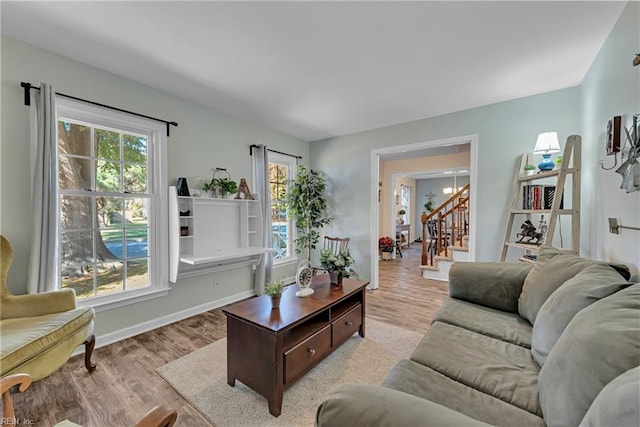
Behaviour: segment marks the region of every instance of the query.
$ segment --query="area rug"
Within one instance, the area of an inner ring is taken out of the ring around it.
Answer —
[[[366,338],[361,338],[356,334],[284,392],[281,416],[275,418],[269,413],[267,400],[237,380],[235,387],[228,386],[226,376],[226,339],[222,339],[158,368],[157,372],[187,400],[217,427],[233,426],[251,427],[264,426],[314,426],[316,408],[326,395],[344,383],[363,383],[380,384],[398,360],[409,357],[422,337],[419,333],[410,331],[371,319],[366,319]]]

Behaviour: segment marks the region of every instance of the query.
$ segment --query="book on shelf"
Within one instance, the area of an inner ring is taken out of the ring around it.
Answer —
[[[554,186],[545,186],[543,190],[544,192],[544,205],[543,209],[550,209],[552,208],[553,200],[555,195],[555,191],[556,187]],[[564,195],[561,199],[559,209],[563,209],[563,203]]]
[[[541,185],[524,185],[522,191],[522,209],[529,210],[534,210],[551,209],[555,192],[555,186]],[[563,209],[563,198],[560,204],[560,209]]]

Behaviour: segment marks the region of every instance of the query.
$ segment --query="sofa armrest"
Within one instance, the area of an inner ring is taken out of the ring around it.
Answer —
[[[65,289],[60,291],[48,292],[36,294],[22,295],[11,295],[2,300],[2,319],[25,317],[33,317],[56,313],[71,310],[76,308],[75,290],[71,289]]]
[[[321,427],[339,427],[356,425],[360,427],[374,426],[379,427],[425,426],[478,427],[488,427],[489,425],[446,407],[410,394],[381,386],[364,384],[345,384],[329,395],[320,405],[316,414],[316,426]]]
[[[450,296],[458,299],[509,312],[518,312],[518,300],[526,277],[534,265],[529,263],[468,262],[456,262],[450,267],[449,279]]]

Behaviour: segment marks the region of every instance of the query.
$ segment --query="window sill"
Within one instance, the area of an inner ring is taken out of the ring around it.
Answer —
[[[296,265],[298,264],[300,260],[296,257],[292,258],[288,258],[280,260],[274,260],[273,265],[274,268],[279,267],[284,267],[292,265]]]
[[[154,288],[128,292],[118,294],[92,298],[88,300],[82,300],[77,303],[78,307],[92,307],[97,312],[101,312],[128,305],[165,296],[168,295],[170,288],[161,288],[163,289]]]

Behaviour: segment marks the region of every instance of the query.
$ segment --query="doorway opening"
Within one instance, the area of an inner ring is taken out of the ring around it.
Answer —
[[[461,166],[468,172],[470,186],[469,241],[469,260],[475,260],[476,236],[477,152],[477,134],[375,149],[371,150],[371,237],[371,272],[370,289],[377,289],[379,281],[379,272],[378,263],[379,257],[378,240],[382,235],[380,230],[387,230],[394,237],[397,218],[395,214],[396,208],[395,194],[392,188],[392,183],[398,176],[413,174],[417,176],[448,176],[445,172],[459,173]],[[414,240],[416,235],[420,235],[422,226],[417,215],[413,212],[407,217],[416,224],[410,227],[414,232],[409,231],[410,238]],[[454,161],[449,165],[445,159],[456,157],[451,155],[467,150],[466,165]],[[396,170],[397,167],[409,167],[410,171],[404,171]],[[385,170],[381,172],[381,164],[385,165]]]

